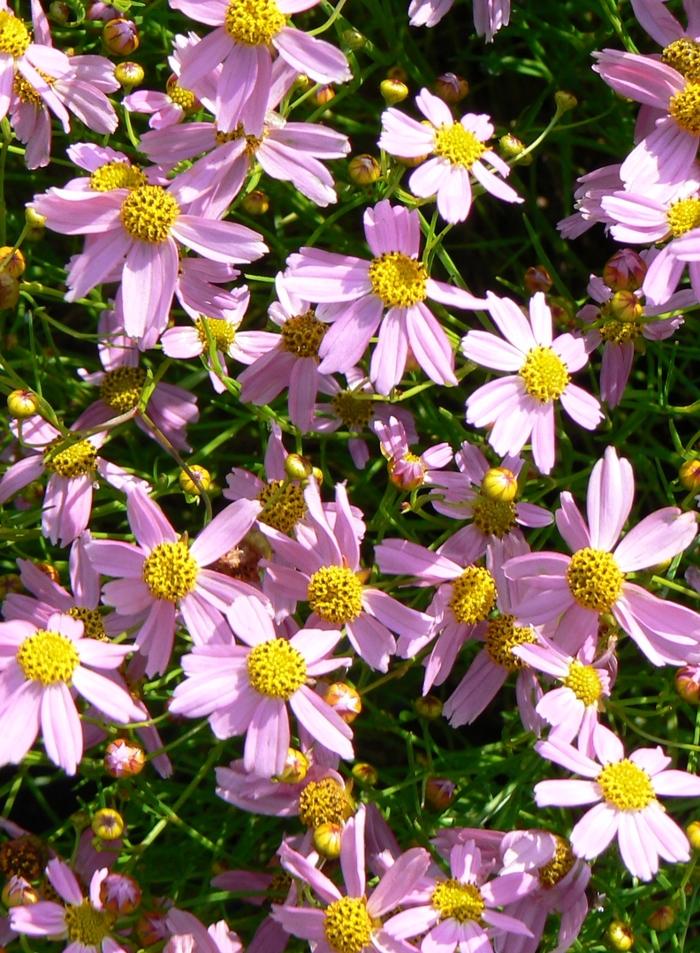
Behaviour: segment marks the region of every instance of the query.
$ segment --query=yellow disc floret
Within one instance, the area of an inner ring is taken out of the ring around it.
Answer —
[[[554,855],[550,861],[538,869],[537,874],[542,886],[548,889],[554,887],[569,873],[575,862],[575,856],[569,843],[555,834],[556,846]]]
[[[672,96],[669,103],[669,112],[671,116],[681,128],[693,135],[700,136],[700,83],[694,82],[687,82],[685,88]]]
[[[495,604],[497,594],[495,580],[491,573],[483,567],[469,566],[463,572],[452,584],[452,591],[449,606],[456,621],[462,624],[471,625],[486,619]]]
[[[285,26],[286,18],[274,0],[231,0],[226,11],[224,25],[227,32],[234,41],[249,46],[269,46],[272,40]]]
[[[197,100],[194,94],[191,90],[180,86],[177,83],[167,84],[167,94],[173,103],[179,106],[186,113],[194,110],[197,105]]]
[[[155,185],[143,185],[133,190],[122,203],[120,214],[121,221],[125,229],[133,238],[153,244],[162,243],[169,237],[172,227],[180,213],[180,207],[174,198],[163,187]]]
[[[346,567],[338,566],[324,566],[311,576],[308,588],[307,599],[313,611],[326,621],[336,625],[351,622],[359,616],[362,610],[362,586],[356,574]]]
[[[611,609],[621,593],[624,576],[611,553],[586,547],[574,553],[566,573],[567,582],[572,595],[578,604],[584,608],[597,612],[605,612]]]
[[[455,879],[450,879],[437,884],[431,898],[431,905],[440,912],[441,919],[451,918],[456,920],[460,923],[471,921],[481,922],[481,916],[485,908],[485,902],[477,886],[472,884],[463,883]]]
[[[647,772],[629,760],[625,759],[619,762],[605,766],[595,780],[601,788],[603,798],[614,807],[623,811],[640,811],[655,800],[655,794],[651,779]]]
[[[436,130],[434,152],[439,156],[446,159],[453,165],[460,165],[468,169],[483,155],[487,148],[472,132],[468,130],[460,123],[455,123],[451,125],[443,125]]]
[[[165,542],[157,545],[145,560],[143,568],[143,580],[154,597],[175,603],[193,591],[195,587],[199,566],[190,554],[187,543],[182,540],[175,542]]]
[[[118,414],[126,413],[138,406],[147,375],[144,369],[137,367],[129,367],[123,366],[106,373],[100,386],[100,396],[103,401]]]
[[[17,58],[23,55],[31,42],[31,36],[23,21],[7,11],[0,11],[0,52]]]
[[[102,165],[90,175],[90,187],[92,191],[104,192],[122,188],[132,190],[139,188],[147,184],[147,180],[142,170],[126,161],[117,160]]]
[[[74,606],[66,612],[73,618],[83,622],[84,632],[84,637],[102,641],[106,641],[107,637],[101,615],[98,609],[91,609],[79,606]]]
[[[235,339],[235,326],[230,322],[223,319],[208,318],[201,316],[195,321],[195,325],[200,341],[204,347],[208,349],[209,343],[209,339],[207,333],[213,342],[216,349],[224,353],[228,353]]]
[[[20,644],[16,657],[17,662],[28,680],[40,681],[45,687],[60,683],[70,684],[72,676],[80,661],[78,653],[72,640],[58,632],[39,629]]]
[[[386,307],[395,307],[408,308],[426,299],[426,287],[428,276],[426,270],[420,261],[399,252],[390,252],[372,260],[369,269],[369,278],[373,293],[380,298]]]
[[[700,44],[687,38],[681,38],[674,41],[663,49],[661,56],[662,62],[677,70],[687,79],[695,82],[700,81]]]
[[[93,473],[96,467],[97,455],[95,447],[87,440],[82,440],[67,447],[63,447],[64,442],[60,441],[46,449],[43,456],[44,467],[50,472],[65,478],[75,478]]]
[[[361,953],[370,942],[374,923],[367,910],[365,898],[343,897],[329,904],[325,911],[324,920],[324,932],[327,943],[337,953]]]
[[[516,507],[514,503],[490,498],[481,493],[477,496],[472,505],[472,518],[476,527],[485,535],[493,535],[501,539],[514,527],[516,520]]]
[[[360,431],[366,427],[372,417],[373,409],[372,400],[359,396],[351,391],[341,391],[333,397],[331,402],[334,413],[340,418],[347,429],[353,431]]]
[[[667,212],[667,220],[670,232],[673,237],[679,237],[691,230],[700,227],[700,198],[694,197],[690,197],[671,203]]]
[[[306,514],[306,506],[301,485],[297,482],[283,481],[268,481],[258,495],[258,500],[262,505],[262,509],[258,516],[258,520],[284,533],[289,535],[297,524]]]
[[[570,664],[567,676],[562,681],[563,685],[571,689],[577,699],[587,706],[597,703],[602,694],[602,683],[598,671],[592,666],[583,664],[575,660]]]
[[[317,319],[312,309],[302,314],[290,318],[281,326],[282,344],[283,349],[299,357],[318,357],[320,345],[330,325],[325,324]]]
[[[108,914],[93,907],[87,899],[80,904],[66,906],[64,912],[64,918],[69,939],[73,942],[85,947],[100,947],[103,940],[110,933],[111,919]]]
[[[316,781],[310,781],[302,790],[299,795],[299,817],[302,824],[307,828],[314,829],[324,823],[340,823],[349,818],[353,813],[353,806],[344,787],[333,778],[329,777]]]
[[[306,662],[303,655],[285,639],[277,638],[256,645],[251,651],[247,660],[247,668],[250,684],[255,691],[268,697],[287,700],[306,682]]]
[[[568,369],[562,360],[551,347],[539,345],[529,351],[519,373],[524,385],[526,393],[540,403],[548,403],[559,398],[566,388],[570,380]]]
[[[517,656],[513,654],[512,649],[521,645],[536,643],[537,639],[531,627],[516,626],[512,615],[505,614],[489,622],[485,640],[485,648],[492,661],[510,672],[516,671],[524,667],[525,663]]]

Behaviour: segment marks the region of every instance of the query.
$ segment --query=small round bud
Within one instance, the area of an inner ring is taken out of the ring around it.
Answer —
[[[399,81],[406,84],[408,80],[408,73],[400,66],[396,65],[388,69],[386,74],[386,78]]]
[[[293,83],[291,88],[303,92],[309,89],[313,85],[310,77],[305,74],[298,74]]]
[[[481,489],[483,493],[487,498],[500,502],[510,503],[516,498],[518,491],[517,477],[512,471],[504,467],[499,467],[495,468],[490,468],[483,477],[481,485]]]
[[[48,7],[48,16],[51,21],[60,25],[66,25],[71,19],[72,14],[70,6],[62,0],[53,0]]]
[[[113,914],[126,915],[133,913],[141,902],[142,892],[139,884],[134,878],[128,875],[113,872],[109,872],[100,885],[100,899],[105,909]]]
[[[354,52],[364,48],[367,44],[367,38],[356,29],[350,28],[342,32],[341,37],[341,41],[344,47],[349,50]]]
[[[454,799],[456,784],[447,778],[431,777],[426,781],[425,796],[426,803],[435,810],[443,810],[451,804]]]
[[[626,924],[618,920],[614,920],[609,925],[607,931],[607,937],[614,950],[627,951],[631,950],[634,944],[634,935],[630,927]]]
[[[0,898],[5,907],[10,908],[28,905],[32,905],[38,902],[40,898],[36,889],[24,877],[17,875],[12,875],[5,884],[0,895]]]
[[[313,842],[316,849],[321,855],[329,859],[336,859],[340,856],[341,844],[341,837],[343,830],[343,825],[333,822],[325,822],[316,827],[313,832]]]
[[[402,81],[395,79],[384,79],[380,84],[380,93],[385,102],[389,106],[394,105],[399,103],[406,99],[409,94],[408,86]]]
[[[131,777],[140,773],[145,765],[145,756],[143,748],[128,739],[118,738],[108,744],[105,752],[104,765],[106,773],[112,777],[117,778]]]
[[[256,189],[247,194],[241,201],[241,206],[249,215],[258,216],[266,214],[270,207],[270,200],[268,195],[262,190]]]
[[[142,84],[145,78],[145,72],[143,68],[140,64],[130,61],[126,61],[116,65],[115,70],[115,77],[122,87],[129,89]]]
[[[25,272],[26,266],[25,257],[20,249],[14,249],[9,246],[2,246],[0,249],[0,269],[6,272],[15,278],[19,278]]]
[[[669,929],[674,924],[676,917],[676,912],[672,906],[668,905],[661,905],[652,912],[647,919],[647,922],[651,928],[657,931]]]
[[[361,154],[351,158],[348,163],[348,175],[352,182],[359,185],[369,185],[379,180],[381,173],[381,169],[378,161],[372,156],[368,154]]]
[[[443,703],[435,696],[429,694],[415,700],[413,704],[414,709],[419,717],[429,720],[434,720],[438,718],[442,715],[443,707]]]
[[[309,761],[302,751],[289,747],[283,771],[274,779],[281,783],[292,784],[297,784],[304,780],[309,770]]]
[[[19,298],[19,292],[20,288],[18,279],[14,277],[6,271],[0,271],[0,309],[12,309],[17,305]]]
[[[351,724],[362,711],[362,700],[357,690],[349,684],[341,682],[337,682],[328,686],[323,695],[325,701],[340,717],[346,724]]]
[[[46,217],[40,213],[32,206],[28,205],[25,209],[25,218],[26,224],[30,227],[41,228],[45,227],[46,221]]]
[[[603,279],[606,285],[614,291],[634,291],[640,288],[647,272],[647,265],[638,253],[631,249],[625,248],[616,252],[606,263],[603,270]]]
[[[501,156],[506,159],[514,159],[520,157],[526,148],[525,144],[519,138],[512,134],[508,133],[499,138],[499,149]],[[532,158],[529,154],[523,164],[530,164]]]
[[[605,304],[603,309],[606,316],[624,322],[630,323],[638,321],[643,317],[644,309],[639,299],[634,292],[628,291],[616,291],[612,296]]]
[[[553,282],[552,277],[544,266],[540,265],[528,267],[525,273],[523,281],[525,287],[529,294],[533,295],[538,292],[546,293],[551,289]]]
[[[700,673],[697,667],[685,667],[677,670],[674,681],[676,690],[679,696],[688,703],[696,705],[700,705]]]
[[[146,911],[138,920],[135,927],[136,935],[142,947],[149,947],[167,939],[171,935],[166,923],[167,911],[155,910]]]
[[[311,475],[320,486],[323,482],[323,472],[319,467],[313,466],[311,471]]]
[[[325,85],[319,87],[313,95],[314,102],[318,105],[324,105],[330,102],[336,96],[333,85]]]
[[[11,416],[16,419],[26,419],[36,414],[38,407],[36,396],[29,390],[18,389],[11,392],[7,398],[7,404],[8,410]]]
[[[91,820],[91,827],[94,834],[102,840],[110,841],[118,839],[123,835],[125,827],[124,821],[122,817],[115,809],[105,808],[97,811],[93,816]]]
[[[353,777],[359,784],[371,787],[377,784],[379,776],[377,769],[372,765],[366,762],[357,762],[353,765],[351,773]]]
[[[690,491],[695,492],[700,491],[700,459],[691,459],[684,462],[679,469],[679,479],[683,487]]]
[[[296,453],[290,453],[285,460],[284,468],[288,477],[293,480],[306,480],[312,472],[313,467],[307,459]]]
[[[700,821],[696,820],[686,826],[685,832],[691,845],[694,850],[700,850]]]
[[[192,495],[199,495],[201,491],[207,491],[210,487],[212,482],[211,473],[202,466],[194,465],[188,465],[189,473],[184,470],[181,470],[178,478],[180,487],[185,493]]]
[[[434,93],[445,102],[449,104],[456,104],[465,98],[469,91],[469,85],[466,79],[452,72],[447,72],[438,76],[434,86]]]
[[[564,113],[573,110],[578,104],[577,98],[572,94],[562,90],[560,90],[555,93],[554,97],[558,113]]]
[[[103,40],[108,52],[121,56],[127,56],[134,52],[140,46],[140,39],[137,26],[133,21],[119,17],[107,21],[103,29]]]

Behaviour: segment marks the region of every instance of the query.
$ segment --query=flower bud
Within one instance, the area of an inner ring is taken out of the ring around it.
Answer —
[[[136,935],[142,947],[150,947],[171,936],[166,923],[167,911],[156,910],[147,911],[138,920],[135,927]]]
[[[402,81],[395,79],[383,79],[380,84],[380,93],[386,104],[389,106],[397,104],[406,99],[409,94],[408,86]]]
[[[691,459],[684,462],[679,469],[679,479],[683,487],[692,492],[696,492],[700,491],[700,459]]]
[[[130,89],[143,83],[145,76],[145,72],[143,68],[140,64],[130,61],[126,61],[116,65],[115,70],[115,78],[123,88]]]
[[[399,81],[406,84],[408,80],[408,75],[405,69],[397,65],[387,69],[386,78]]]
[[[491,468],[487,471],[482,480],[481,487],[482,493],[488,498],[495,501],[508,503],[513,501],[516,497],[518,492],[518,487],[517,478],[513,472],[507,468],[503,467]]]
[[[127,56],[134,52],[140,46],[140,39],[137,26],[133,21],[119,17],[108,21],[103,28],[103,40],[108,52],[121,56]]]
[[[697,667],[684,667],[677,670],[675,677],[675,687],[679,696],[688,703],[696,705],[700,704],[700,681],[698,681],[698,671]]]
[[[499,150],[502,157],[506,159],[514,159],[519,157],[524,151],[526,147],[524,143],[517,137],[509,133],[499,137]],[[521,162],[522,166],[532,164],[533,158],[529,153]]]
[[[351,772],[354,779],[360,784],[369,787],[376,785],[379,777],[377,769],[372,765],[366,762],[356,762],[353,766]]]
[[[27,231],[25,235],[26,240],[31,241],[38,241],[42,239],[45,231],[46,218],[35,210],[32,206],[26,206],[25,211],[25,222],[27,227]]]
[[[9,274],[13,277],[18,278],[25,272],[26,266],[24,255],[20,249],[14,249],[9,246],[2,246],[0,249],[0,268]]]
[[[443,810],[451,804],[454,799],[456,784],[447,778],[431,777],[426,781],[425,796],[426,803],[435,810]]]
[[[340,856],[341,844],[341,837],[343,830],[343,825],[333,822],[325,822],[316,827],[313,832],[313,842],[316,849],[321,855],[329,859],[336,859]]]
[[[46,562],[34,562],[35,567],[51,580],[55,584],[60,584],[60,574],[53,564]]]
[[[634,292],[628,291],[616,291],[609,300],[605,303],[604,310],[605,315],[612,318],[623,322],[630,323],[638,321],[643,317],[644,309],[639,299]]]
[[[700,850],[700,821],[696,820],[686,826],[685,832],[691,845],[694,850]]]
[[[11,309],[16,306],[19,299],[19,292],[20,288],[18,279],[14,277],[7,271],[0,271],[0,309]]]
[[[189,473],[181,469],[179,476],[179,484],[181,489],[186,493],[190,495],[200,495],[200,491],[206,491],[210,488],[212,481],[210,472],[201,466],[193,464],[188,466]]]
[[[312,83],[311,79],[305,74],[301,73],[296,76],[291,88],[303,92],[307,90],[311,87]]]
[[[123,835],[125,827],[124,821],[122,817],[116,810],[108,808],[104,808],[97,811],[93,816],[91,820],[91,827],[94,834],[102,840],[109,841],[115,840],[119,838]]]
[[[443,704],[436,696],[428,694],[415,700],[413,704],[414,709],[419,717],[429,720],[434,720],[442,716]]]
[[[325,701],[340,717],[346,724],[351,724],[362,711],[362,702],[358,691],[351,685],[341,682],[337,682],[328,686],[323,695]]]
[[[320,86],[313,95],[314,102],[318,105],[324,105],[330,102],[336,96],[333,85],[326,85],[324,86]]]
[[[100,899],[105,909],[114,914],[125,915],[133,913],[141,902],[142,893],[139,883],[132,877],[125,874],[110,872],[100,884]]]
[[[361,154],[351,158],[348,163],[348,175],[352,182],[359,185],[369,185],[379,180],[381,173],[379,162],[372,156],[368,154]]]
[[[572,93],[561,90],[555,93],[554,97],[558,113],[564,113],[573,110],[579,104],[577,99]]]
[[[32,905],[38,902],[40,898],[37,890],[24,877],[17,875],[12,875],[5,884],[0,895],[0,898],[5,907],[10,908],[27,905]]]
[[[355,52],[363,48],[367,45],[367,38],[357,30],[352,28],[350,28],[343,31],[341,35],[341,41],[344,47],[349,50]]]
[[[48,16],[51,21],[61,26],[66,24],[71,20],[72,12],[70,6],[62,0],[53,0],[48,7]]]
[[[647,270],[647,265],[637,252],[628,248],[617,250],[606,263],[603,270],[603,282],[614,291],[634,291],[640,288],[644,280]]]
[[[128,739],[118,738],[108,744],[104,758],[104,765],[106,773],[112,777],[117,778],[131,777],[140,773],[145,765],[145,756],[143,748]]]
[[[466,79],[452,72],[446,72],[438,77],[434,85],[434,93],[445,102],[449,104],[456,104],[465,98],[469,91],[469,85]]]
[[[652,912],[647,919],[647,922],[651,928],[657,931],[669,929],[674,924],[676,917],[676,912],[672,906],[668,905],[661,905]]]
[[[304,780],[308,772],[309,766],[309,761],[302,751],[294,748],[289,748],[283,769],[281,773],[275,777],[275,780],[281,783],[292,784],[297,784]]]
[[[26,419],[36,414],[38,407],[36,396],[29,390],[18,389],[11,392],[7,398],[7,404],[8,410],[11,416],[16,419]]]
[[[306,480],[311,474],[313,468],[310,462],[299,454],[294,453],[290,453],[285,460],[285,471],[288,477],[293,480]]]
[[[524,285],[529,294],[533,295],[538,292],[542,292],[546,294],[552,287],[553,281],[549,273],[545,267],[541,265],[528,267],[524,275]]]
[[[241,201],[241,206],[249,215],[258,216],[266,214],[270,207],[270,200],[268,195],[262,190],[256,189],[247,194]]]
[[[631,950],[634,944],[634,935],[630,927],[626,924],[618,920],[614,920],[609,925],[607,931],[607,937],[612,947],[616,950],[623,951],[627,951]]]

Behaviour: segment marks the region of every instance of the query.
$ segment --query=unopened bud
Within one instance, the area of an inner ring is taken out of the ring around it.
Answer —
[[[123,88],[131,89],[142,84],[145,77],[145,72],[143,68],[140,64],[130,61],[126,61],[118,64],[115,68],[115,78]]]
[[[661,905],[652,912],[647,919],[647,922],[651,928],[657,931],[669,929],[674,924],[676,917],[676,912],[672,906],[668,905]]]
[[[692,459],[684,462],[679,469],[679,479],[684,488],[690,491],[695,492],[700,491],[700,459]]]
[[[647,272],[647,265],[637,252],[627,247],[616,252],[606,263],[603,270],[603,282],[614,291],[634,291],[640,288]]]
[[[316,849],[320,854],[329,859],[336,859],[340,856],[341,844],[341,838],[343,830],[343,825],[333,822],[325,822],[316,827],[313,832],[313,842]]]
[[[573,110],[579,104],[577,99],[572,93],[561,90],[556,92],[554,96],[558,113],[564,113]]]
[[[454,798],[456,787],[455,783],[450,780],[445,778],[431,777],[426,781],[425,798],[428,805],[436,810],[443,810],[451,804]]]
[[[512,134],[508,133],[499,138],[499,149],[501,156],[506,159],[514,159],[520,157],[525,150],[526,146],[519,138]],[[529,164],[532,160],[532,156],[528,155],[526,160],[521,164]]]
[[[609,300],[605,303],[604,308],[605,315],[617,320],[628,323],[632,323],[638,321],[643,317],[644,309],[639,299],[634,292],[628,291],[616,291]]]
[[[35,567],[51,580],[54,584],[60,584],[60,574],[53,564],[46,562],[34,562]]]
[[[408,86],[402,81],[395,79],[384,79],[380,84],[380,93],[385,102],[389,106],[394,105],[406,99],[409,94]]]
[[[27,905],[32,905],[38,902],[40,898],[37,890],[24,877],[17,875],[12,875],[4,886],[1,893],[0,898],[5,907],[10,908]]]
[[[700,682],[697,678],[700,676],[697,667],[685,667],[678,670],[675,675],[675,687],[679,696],[688,703],[696,705],[700,704]]]
[[[100,885],[100,899],[105,909],[114,914],[127,915],[133,913],[141,902],[142,892],[139,884],[133,877],[124,874],[109,872]]]
[[[292,85],[292,89],[294,89],[303,92],[309,89],[312,85],[312,81],[308,75],[302,73],[297,75]]]
[[[318,105],[324,105],[330,102],[336,96],[333,85],[325,85],[319,87],[313,95],[314,102]]]
[[[241,201],[241,207],[249,214],[255,216],[260,216],[266,214],[270,207],[270,200],[268,195],[262,190],[256,189],[245,195]]]
[[[433,720],[438,718],[442,715],[443,707],[443,703],[435,696],[429,694],[415,700],[413,704],[414,709],[419,717],[429,720]]]
[[[356,762],[353,766],[351,772],[353,777],[359,784],[370,787],[376,785],[379,775],[377,769],[372,765],[366,762]]]
[[[350,28],[342,32],[341,37],[341,41],[344,47],[349,50],[354,52],[364,48],[367,44],[367,38],[356,29]]]
[[[311,474],[313,468],[310,462],[305,458],[299,454],[294,453],[290,453],[285,460],[284,466],[286,474],[290,479],[297,480],[306,480]]]
[[[0,249],[0,270],[5,271],[13,277],[18,278],[23,274],[26,268],[25,257],[20,249],[14,249],[9,246],[2,246]]]
[[[14,277],[7,271],[0,271],[0,309],[12,309],[17,305],[19,298],[19,293],[20,287],[18,279]]]
[[[25,239],[29,241],[38,241],[42,239],[45,231],[46,218],[35,210],[32,206],[25,207],[25,220],[27,228],[25,235]]]
[[[323,472],[319,467],[313,466],[311,472],[311,474],[319,486],[323,483]]]
[[[435,94],[445,102],[449,104],[456,104],[465,98],[469,91],[469,85],[466,79],[452,72],[448,72],[439,76],[436,81],[434,87]]]
[[[403,67],[397,65],[388,69],[386,75],[386,79],[397,80],[403,83],[407,83],[408,79],[408,75],[406,71]]]
[[[134,52],[140,46],[140,39],[137,26],[133,21],[120,17],[108,21],[103,28],[103,41],[109,52],[121,56],[127,56]]]
[[[540,265],[528,267],[524,275],[524,285],[529,294],[533,295],[538,292],[546,293],[551,289],[553,282],[552,277],[544,266]]]
[[[36,414],[38,407],[36,396],[29,390],[18,389],[11,392],[7,398],[7,405],[10,415],[16,419],[26,419]]]
[[[513,472],[507,468],[503,467],[490,468],[483,477],[481,485],[481,489],[484,495],[488,498],[495,501],[508,503],[513,501],[517,497],[518,487],[517,478]]]
[[[358,691],[352,686],[343,682],[337,682],[329,685],[323,695],[325,701],[347,724],[351,724],[362,711],[362,702]]]
[[[205,492],[210,488],[212,481],[211,475],[209,471],[200,465],[188,465],[189,474],[186,470],[181,470],[179,476],[179,484],[181,489],[186,493],[192,495],[199,495],[201,491]]]
[[[686,826],[685,832],[691,845],[694,850],[700,850],[700,821],[696,820]]]
[[[297,784],[304,780],[308,772],[309,766],[309,761],[302,751],[294,748],[289,748],[283,769],[281,773],[274,778],[277,782],[289,784]]]
[[[94,834],[102,840],[109,841],[115,840],[119,838],[123,835],[125,827],[124,821],[122,817],[115,809],[105,808],[97,811],[93,816],[91,820],[91,827]]]
[[[48,16],[51,21],[60,25],[64,25],[71,20],[72,12],[70,6],[62,0],[53,0],[48,7]]]
[[[106,773],[115,778],[123,778],[135,776],[141,772],[145,765],[145,756],[143,748],[131,741],[123,738],[118,738],[108,744],[105,752],[104,765]]]
[[[348,163],[348,173],[352,182],[359,185],[369,185],[379,180],[381,173],[381,169],[378,161],[372,156],[368,154],[361,154],[351,158]]]
[[[634,935],[630,927],[626,924],[618,920],[614,920],[609,925],[607,931],[607,936],[610,943],[615,950],[624,951],[622,952],[631,950],[634,944]]]

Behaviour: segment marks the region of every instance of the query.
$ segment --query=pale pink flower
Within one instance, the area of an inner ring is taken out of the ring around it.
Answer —
[[[201,39],[194,33],[190,31],[187,35],[177,34],[173,39],[173,52],[168,58],[168,64],[172,71],[166,86],[166,92],[139,89],[124,97],[123,102],[124,107],[131,112],[149,114],[149,124],[150,129],[161,129],[181,122],[189,114],[197,110],[200,104],[193,92],[181,86],[179,80],[182,67],[181,61],[183,52],[195,46]],[[202,77],[200,84],[204,98],[214,100],[218,72],[215,68],[209,75],[209,83],[207,87],[207,77]]]
[[[683,4],[687,19],[687,29],[685,29],[668,8],[666,0],[631,0],[632,7],[637,20],[650,36],[662,47],[670,47],[676,40],[685,39],[697,41],[700,37],[700,10],[692,0],[684,0]],[[683,61],[683,46],[676,46],[679,55],[673,57],[674,47],[670,50],[664,50],[664,58],[671,61],[675,66],[677,60]]]
[[[624,187],[619,172],[621,165],[617,164],[599,168],[578,178],[574,196],[576,212],[558,222],[557,227],[563,237],[570,240],[578,237],[599,222],[606,223],[610,221],[602,206],[602,198]]]
[[[585,859],[597,857],[617,837],[622,861],[633,875],[644,881],[652,880],[659,868],[659,858],[672,862],[684,862],[690,858],[690,845],[681,828],[669,817],[657,796],[696,797],[700,796],[700,777],[678,770],[666,770],[671,762],[660,747],[638,749],[626,757],[622,743],[611,731],[600,725],[594,734],[595,760],[562,741],[552,739],[535,745],[539,755],[583,776],[584,780],[546,780],[535,785],[535,799],[539,807],[594,805],[573,828],[570,839],[575,854]]]
[[[473,18],[475,30],[478,36],[483,36],[487,42],[492,42],[496,32],[508,24],[511,10],[511,0],[473,0]],[[411,0],[408,10],[410,25],[432,27],[438,24],[451,9],[455,0]]]
[[[469,214],[472,202],[471,175],[488,192],[506,202],[520,203],[524,200],[502,180],[511,173],[508,164],[485,144],[494,135],[494,127],[487,115],[468,113],[456,123],[447,103],[423,88],[415,100],[427,121],[419,122],[391,107],[382,114],[382,131],[378,146],[393,155],[410,158],[430,157],[411,173],[408,182],[411,193],[422,198],[429,198],[436,194],[438,211],[446,221],[453,224],[464,221]]]
[[[488,292],[488,306],[491,317],[506,340],[486,331],[472,330],[462,340],[462,350],[466,357],[477,364],[497,370],[515,372],[484,385],[471,394],[466,403],[467,422],[475,426],[492,426],[487,439],[498,455],[518,454],[531,436],[534,462],[542,473],[550,473],[555,463],[555,402],[560,401],[563,408],[579,425],[589,430],[595,429],[603,417],[598,400],[571,382],[571,373],[580,370],[589,361],[585,340],[568,333],[552,338],[552,315],[541,291],[530,299],[528,321],[516,303],[508,298],[499,298]]]
[[[322,822],[318,818],[342,822],[354,812],[354,805],[347,795],[345,781],[336,769],[340,760],[337,755],[332,755],[333,767],[318,763],[316,759],[317,748],[303,748],[292,752],[294,780],[287,780],[288,759],[283,776],[273,779],[254,772],[245,771],[242,759],[232,761],[228,767],[216,768],[217,795],[240,810],[269,816],[286,817],[299,816],[302,824],[310,830]]]

